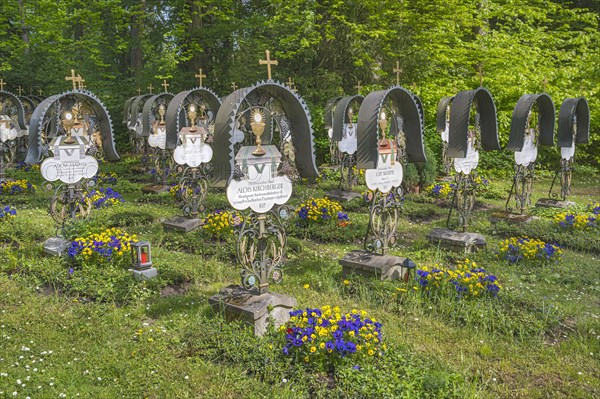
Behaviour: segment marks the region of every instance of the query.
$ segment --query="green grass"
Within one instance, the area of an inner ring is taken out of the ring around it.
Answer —
[[[271,289],[296,297],[300,307],[337,305],[344,309],[363,308],[382,322],[388,351],[382,360],[359,371],[343,366],[333,376],[307,370],[303,364],[292,364],[281,355],[276,331],[257,339],[243,325],[228,323],[211,311],[206,300],[224,286],[238,283],[234,238],[214,243],[201,231],[185,234],[163,230],[161,221],[180,212],[168,195],[142,196],[138,190],[143,184],[126,181],[132,160],[102,166],[102,170],[114,171],[121,177],[114,187],[127,201],[118,207],[95,211],[88,225],[119,227],[151,242],[159,278],[145,283],[133,282],[126,270],[103,269],[102,273],[70,278],[66,261],[41,255],[42,242],[56,232],[46,209],[51,193],[42,191],[39,172],[18,172],[40,187],[34,196],[0,198],[0,204],[16,206],[19,216],[10,226],[0,223],[0,397],[39,398],[71,397],[226,398],[360,398],[364,397],[495,398],[587,398],[600,396],[600,292],[599,231],[569,234],[557,229],[541,211],[541,220],[525,227],[489,223],[488,216],[503,209],[508,183],[492,177],[492,190],[479,203],[471,229],[486,235],[488,250],[471,257],[499,278],[504,288],[497,298],[463,301],[447,296],[425,295],[412,289],[414,285],[350,276],[346,285],[337,260],[349,250],[358,249],[368,221],[365,207],[358,200],[347,208],[353,224],[342,231],[330,227],[303,230],[290,221],[287,264],[283,283]],[[442,203],[414,194],[407,195],[399,228],[400,243],[391,253],[411,257],[418,265],[449,264],[461,257],[428,245],[425,236],[431,228],[444,226],[448,209]],[[504,237],[525,233],[566,246],[562,263],[540,266],[523,264],[513,265],[498,259],[494,252]],[[574,175],[572,199],[581,205],[600,198],[599,177],[585,170]],[[310,196],[321,196],[338,184],[327,180],[321,184],[299,183],[289,206],[294,207]],[[228,207],[223,193],[211,192],[207,199],[207,212]],[[535,182],[533,201],[545,196],[551,180],[547,175]]]

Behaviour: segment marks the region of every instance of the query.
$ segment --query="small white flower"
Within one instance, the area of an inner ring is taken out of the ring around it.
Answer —
[[[187,375],[183,378],[186,380],[190,379],[189,378],[189,376]]]

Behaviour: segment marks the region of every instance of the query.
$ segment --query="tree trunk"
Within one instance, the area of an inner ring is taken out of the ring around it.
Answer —
[[[143,62],[143,47],[144,23],[146,12],[146,0],[139,0],[139,3],[133,13],[132,19],[131,38],[131,68],[136,77],[142,72]]]

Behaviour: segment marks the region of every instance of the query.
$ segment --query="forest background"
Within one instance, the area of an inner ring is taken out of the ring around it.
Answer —
[[[200,67],[208,76],[203,83],[223,97],[231,92],[232,81],[240,88],[267,78],[265,68],[257,64],[267,48],[279,63],[273,70],[274,79],[284,82],[291,76],[311,111],[320,161],[326,161],[327,135],[323,128],[323,110],[328,99],[342,95],[355,93],[358,80],[364,86],[362,94],[396,84],[396,76],[393,71],[398,60],[402,69],[399,83],[420,97],[425,107],[427,145],[439,155],[441,142],[435,128],[435,109],[441,97],[479,86],[478,65],[483,65],[483,84],[493,94],[498,111],[498,124],[502,144],[508,141],[512,109],[523,94],[546,91],[553,98],[557,111],[564,98],[585,96],[591,107],[591,142],[577,149],[578,163],[600,168],[600,0],[566,1],[528,0],[129,0],[5,0],[0,3],[0,75],[8,84],[7,89],[15,93],[20,84],[26,95],[41,89],[46,96],[68,90],[71,84],[64,79],[72,67],[85,78],[87,88],[96,94],[109,109],[120,148],[127,145],[127,128],[121,123],[124,102],[151,84],[158,90],[163,79],[169,80],[169,91],[176,92],[197,86],[194,76]],[[512,171],[512,155],[506,152],[483,159],[487,167]],[[546,148],[541,154],[542,167],[554,168],[558,163],[558,151]]]

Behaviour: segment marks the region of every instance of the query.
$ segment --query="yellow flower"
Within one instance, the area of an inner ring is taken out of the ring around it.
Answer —
[[[307,289],[307,291],[310,287],[310,285],[308,284],[304,284],[304,289]]]
[[[316,352],[317,348],[315,346],[311,346],[310,351],[312,353]]]
[[[350,283],[350,281],[345,279],[344,281],[343,279],[343,284],[345,285],[349,285]]]

